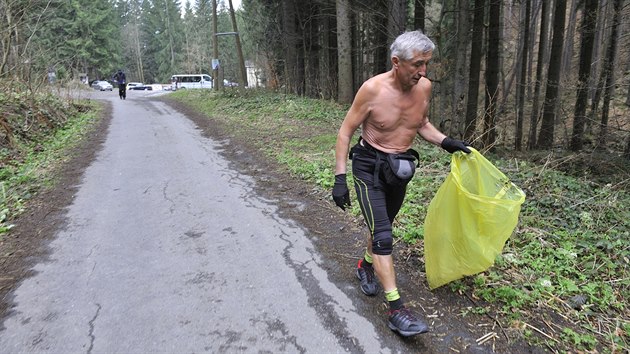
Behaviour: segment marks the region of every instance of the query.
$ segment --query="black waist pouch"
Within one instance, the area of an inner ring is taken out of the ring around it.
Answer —
[[[375,158],[374,181],[374,186],[380,188],[380,179],[382,178],[387,185],[396,186],[402,186],[407,184],[413,177],[416,169],[419,165],[419,155],[416,150],[410,149],[403,153],[395,154],[388,154],[374,148],[360,137],[358,142],[350,151],[349,156],[351,160],[355,154],[361,156],[363,155]]]
[[[384,154],[380,157],[384,160],[381,165],[381,170],[382,176],[388,185],[397,186],[406,185],[414,176],[416,167],[418,166],[416,162],[419,158],[418,154],[415,150],[411,149],[406,152],[398,154]]]

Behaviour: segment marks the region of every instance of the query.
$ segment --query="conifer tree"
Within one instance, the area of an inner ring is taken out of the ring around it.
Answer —
[[[148,81],[159,82],[167,82],[171,76],[180,70],[182,57],[183,33],[183,22],[180,13],[180,2],[177,0],[155,0],[151,2],[145,1],[143,4],[143,30],[144,40],[147,50],[145,63],[146,63],[145,77]]]

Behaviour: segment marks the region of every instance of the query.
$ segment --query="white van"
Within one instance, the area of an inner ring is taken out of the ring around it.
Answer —
[[[213,88],[211,75],[203,74],[179,74],[171,76],[171,90],[181,89],[204,88]]]

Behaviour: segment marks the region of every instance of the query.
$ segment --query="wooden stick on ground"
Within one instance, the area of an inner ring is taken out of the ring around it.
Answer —
[[[547,338],[552,340],[556,342],[558,342],[558,340],[554,338],[537,328],[527,323],[523,322],[525,326],[526,326],[532,329],[541,334]]]

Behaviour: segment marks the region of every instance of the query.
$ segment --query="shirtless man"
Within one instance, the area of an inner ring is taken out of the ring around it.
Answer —
[[[388,327],[403,336],[411,336],[428,331],[428,326],[405,307],[397,289],[392,254],[393,243],[392,234],[392,223],[402,204],[405,195],[407,179],[401,183],[393,183],[384,176],[384,164],[391,164],[388,155],[408,153],[417,134],[429,142],[440,146],[451,153],[458,151],[470,152],[464,142],[447,137],[430,123],[427,117],[432,84],[426,77],[427,66],[432,57],[435,44],[420,31],[402,33],[391,46],[392,70],[370,78],[361,86],[340,128],[336,143],[336,162],[335,183],[332,193],[335,203],[343,209],[351,204],[346,179],[346,160],[349,155],[350,140],[357,129],[362,128],[360,141],[350,150],[354,183],[362,213],[370,230],[367,248],[363,259],[359,260],[356,273],[361,283],[361,289],[366,295],[373,296],[378,292],[374,271],[383,288],[390,307],[388,314]]]

